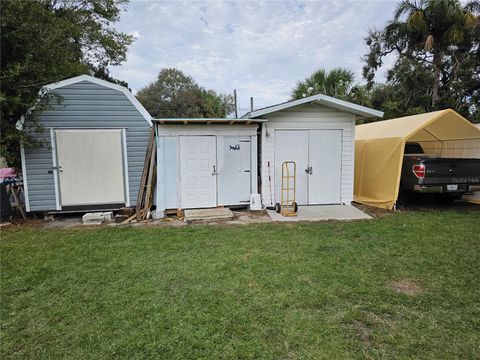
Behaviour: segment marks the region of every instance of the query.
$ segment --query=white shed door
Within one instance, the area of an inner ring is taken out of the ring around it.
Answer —
[[[75,206],[125,203],[125,182],[122,137],[122,129],[98,129],[65,130],[55,130],[56,150],[59,173],[60,206]]]
[[[310,130],[309,149],[309,165],[311,168],[311,173],[309,176],[309,204],[337,204],[341,202],[341,164],[342,142],[342,130]]]
[[[296,164],[296,202],[300,205],[304,205],[308,204],[308,176],[306,172],[308,165],[308,146],[309,130],[277,130],[275,133],[275,184],[275,202],[279,203],[281,201],[282,185],[282,163],[285,161],[294,161]],[[266,180],[262,186],[266,186]]]
[[[230,137],[225,136],[221,137],[217,137],[218,176],[218,205],[231,205],[248,204],[251,190],[251,148],[250,137]]]
[[[180,136],[180,187],[181,207],[185,209],[192,208],[214,207],[217,205],[216,196],[217,187],[216,182],[216,140],[215,136]]]

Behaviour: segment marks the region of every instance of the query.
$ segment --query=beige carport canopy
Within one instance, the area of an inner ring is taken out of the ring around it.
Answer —
[[[356,126],[355,166],[354,189],[354,200],[360,203],[388,209],[394,209],[398,194],[405,145],[406,141],[420,143],[424,149],[425,153],[446,157],[453,157],[480,158],[480,129],[451,109],[360,125]]]

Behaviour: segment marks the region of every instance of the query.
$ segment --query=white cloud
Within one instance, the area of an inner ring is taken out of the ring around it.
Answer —
[[[256,108],[287,100],[296,81],[305,77],[318,68],[329,69],[340,66],[352,69],[357,74],[357,81],[361,80],[361,57],[367,50],[363,41],[369,28],[383,26],[392,15],[395,1],[325,1],[309,2],[293,1],[281,2],[277,1],[257,2],[242,1],[236,2],[168,2],[132,1],[117,26],[118,30],[136,35],[136,41],[130,48],[127,61],[122,66],[112,68],[112,75],[127,82],[135,92],[154,80],[162,67],[175,67],[194,77],[201,85],[222,92],[232,92],[234,87],[238,90],[240,107],[247,109],[249,105],[249,97],[254,96]]]
[[[137,39],[141,37],[141,35],[139,31],[137,30],[134,31],[130,34],[135,38],[133,39]]]

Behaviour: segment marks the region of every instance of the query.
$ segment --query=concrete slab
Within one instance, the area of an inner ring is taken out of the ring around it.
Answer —
[[[192,209],[184,211],[185,219],[186,222],[195,221],[201,221],[222,220],[226,220],[233,219],[233,212],[228,208],[211,208],[207,209]]]
[[[104,222],[112,221],[113,217],[113,212],[96,212],[94,213],[87,213],[82,216],[82,221],[84,225],[100,225]]]
[[[272,221],[286,222],[309,221],[341,220],[350,220],[371,219],[371,217],[355,207],[351,205],[320,205],[316,206],[300,206],[298,212],[297,216],[291,217],[285,217],[273,210],[267,210],[267,212]]]

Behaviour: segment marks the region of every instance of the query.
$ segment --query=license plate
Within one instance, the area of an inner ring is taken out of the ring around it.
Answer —
[[[458,190],[458,185],[456,184],[448,184],[447,187],[447,191],[454,191]]]

